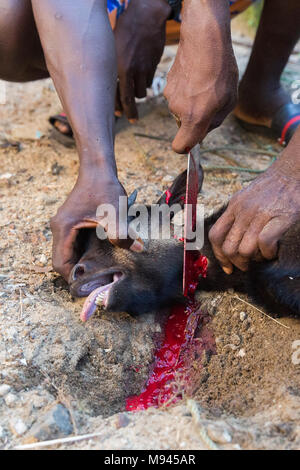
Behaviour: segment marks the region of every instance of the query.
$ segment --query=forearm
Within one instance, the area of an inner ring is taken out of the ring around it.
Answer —
[[[220,31],[220,34],[223,40],[231,40],[230,33],[230,12],[228,3],[228,0],[185,0],[183,9],[181,35],[183,34],[184,38],[189,38],[193,43],[197,41],[197,36],[196,38],[192,32],[192,36],[189,35],[190,28],[199,30],[206,29],[206,33],[210,36],[210,28],[213,28],[211,32],[215,32],[215,28]],[[201,45],[205,48],[205,43]]]
[[[170,110],[182,124],[173,142],[173,149],[179,153],[185,153],[187,149],[202,141],[209,131],[219,126],[234,107],[237,101],[238,71],[232,47],[230,28],[229,4],[227,0],[185,0],[181,30],[180,42],[175,60],[167,78],[167,84],[164,94],[168,101]]]
[[[47,66],[73,130],[76,141],[80,159],[80,173],[85,173],[95,169],[103,171],[112,176],[116,174],[116,167],[114,157],[114,107],[117,72],[114,39],[108,19],[106,7],[106,0],[58,0],[32,0],[33,9],[38,30],[44,51]]]

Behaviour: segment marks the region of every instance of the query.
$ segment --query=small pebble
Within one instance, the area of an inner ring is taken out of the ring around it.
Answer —
[[[246,353],[244,349],[242,347],[242,350],[241,348],[237,354],[239,357],[245,357]]]
[[[5,402],[7,406],[10,406],[17,402],[18,398],[15,394],[11,393],[8,393],[5,397]]]
[[[19,436],[23,435],[27,430],[27,427],[25,423],[20,419],[15,422],[11,423],[11,428],[13,433]]]
[[[67,436],[73,433],[73,426],[71,420],[70,415],[67,409],[61,404],[57,404],[50,409],[44,414],[40,415],[38,420],[33,426],[30,431],[30,437],[36,438],[36,439],[41,441],[50,440],[56,438]]]
[[[117,429],[126,427],[128,426],[130,422],[130,418],[124,413],[120,414],[119,414],[116,420],[115,425]]]
[[[234,334],[231,336],[231,340],[233,344],[237,346],[240,345],[241,341],[241,339],[237,334]]]
[[[228,431],[219,427],[217,427],[213,425],[209,425],[207,428],[207,433],[210,438],[211,439],[215,442],[219,444],[226,444],[231,442],[232,438]]]
[[[59,175],[64,168],[61,164],[60,166],[56,161],[51,167],[51,171],[52,175]]]
[[[47,206],[56,204],[58,201],[59,200],[55,197],[44,197],[43,200],[44,204]]]
[[[242,312],[244,311],[240,312],[240,320],[243,321],[247,318],[247,316],[246,312]]]
[[[2,384],[1,386],[0,384],[0,397],[4,397],[11,389],[11,387],[10,386],[6,384]]]
[[[2,173],[4,174],[0,174],[0,180],[9,179],[13,177],[14,175],[10,173]]]
[[[42,254],[39,259],[39,262],[43,265],[45,266],[47,264],[48,260],[46,256],[44,255],[46,254]]]
[[[162,180],[163,183],[167,183],[172,182],[174,181],[174,177],[170,175],[167,175],[163,177]]]

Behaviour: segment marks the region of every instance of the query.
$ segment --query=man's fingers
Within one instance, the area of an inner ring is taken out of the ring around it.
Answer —
[[[68,281],[69,275],[73,267],[78,260],[74,260],[74,245],[78,232],[76,229],[72,229],[68,232],[62,232],[58,229],[53,231],[53,252],[52,261],[54,270],[64,277],[65,280]]]
[[[246,225],[243,221],[239,221],[235,220],[235,221],[228,233],[223,243],[222,248],[222,252],[229,261],[239,269],[245,272],[248,268],[248,259],[243,257],[239,252],[240,243],[244,235],[246,229]]]
[[[245,258],[252,259],[261,259],[258,243],[258,238],[260,233],[267,222],[267,215],[262,215],[256,217],[245,232],[238,249],[240,255]]]
[[[258,237],[258,245],[260,250],[263,257],[270,260],[275,259],[277,254],[278,248],[278,242],[280,239],[290,226],[290,221],[277,217],[270,220],[260,233]]]
[[[211,242],[214,253],[216,257],[220,263],[222,268],[227,274],[231,274],[233,269],[232,264],[228,258],[223,252],[222,247],[227,234],[231,228],[234,222],[234,217],[230,214],[226,214],[227,210],[217,221],[214,225],[209,232],[209,241]]]
[[[124,78],[120,78],[119,84],[120,90],[120,98],[123,110],[126,116],[130,121],[138,119],[138,113],[135,101],[135,87],[133,78],[129,75]]]

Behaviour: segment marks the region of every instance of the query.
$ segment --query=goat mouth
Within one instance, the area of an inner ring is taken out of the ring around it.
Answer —
[[[80,317],[83,322],[85,322],[94,314],[98,307],[102,307],[106,308],[108,300],[109,293],[112,287],[124,277],[124,275],[121,271],[112,273],[111,282],[100,286],[93,290],[89,295],[85,301],[83,307]]]

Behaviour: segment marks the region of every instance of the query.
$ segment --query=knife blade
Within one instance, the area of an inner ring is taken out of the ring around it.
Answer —
[[[189,241],[187,238],[188,233],[195,232],[197,212],[197,199],[199,187],[199,180],[200,158],[201,153],[200,148],[200,144],[196,144],[190,151],[188,155],[187,177],[186,188],[186,195],[185,204],[189,204],[191,206],[191,210],[185,210],[184,239],[184,251],[183,274],[183,292],[184,296],[188,296],[189,287],[193,280],[193,266],[195,259],[195,251],[191,250],[187,250],[187,244]]]

